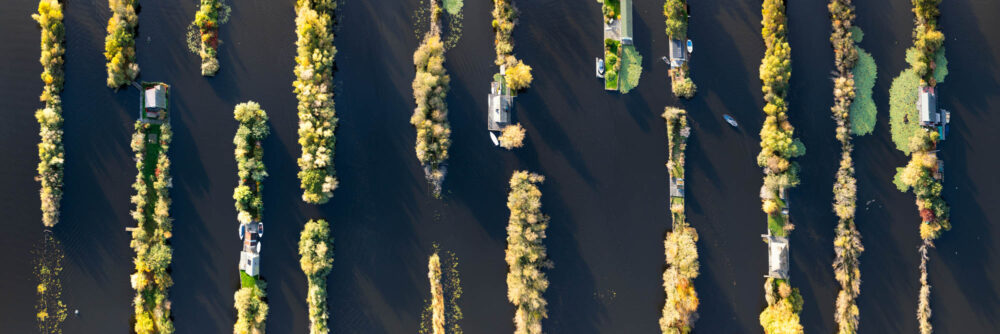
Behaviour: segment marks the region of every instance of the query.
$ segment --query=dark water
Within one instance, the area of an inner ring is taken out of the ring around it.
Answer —
[[[467,1],[462,39],[447,55],[453,85],[449,100],[454,143],[443,201],[431,197],[412,149],[411,53],[418,43],[411,20],[418,1],[344,1],[338,36],[337,109],[340,123],[336,161],[341,185],[331,202],[319,207],[302,204],[298,187],[295,99],[291,87],[295,39],[293,1],[239,1],[221,32],[220,75],[206,80],[199,75],[197,56],[187,52],[183,36],[195,10],[195,2],[142,2],[138,47],[141,78],[172,84],[174,203],[173,313],[179,333],[227,333],[235,319],[231,298],[237,286],[238,237],[231,193],[236,181],[231,141],[237,125],[231,116],[233,105],[252,98],[270,113],[273,134],[264,144],[269,173],[264,196],[267,226],[262,271],[268,283],[271,333],[306,332],[305,279],[298,268],[296,243],[301,226],[309,218],[324,217],[332,221],[337,256],[328,282],[332,330],[341,333],[414,333],[427,294],[426,258],[434,241],[461,257],[463,328],[470,333],[511,333],[513,310],[506,300],[505,273],[506,180],[515,168],[546,174],[542,209],[552,217],[547,243],[551,260],[548,319],[543,324],[549,333],[655,333],[662,301],[663,236],[668,226],[665,133],[660,114],[665,105],[678,105],[669,92],[665,65],[657,59],[667,51],[660,1],[636,2],[635,40],[645,68],[639,87],[628,95],[606,94],[592,74],[591,58],[601,53],[598,3],[587,0],[516,1],[523,14],[514,34],[517,55],[534,68],[535,85],[518,98],[516,116],[528,131],[527,147],[510,153],[493,148],[484,130],[485,95],[492,72],[493,51],[489,1]],[[702,276],[695,282],[702,301],[696,331],[704,333],[760,333],[757,317],[764,304],[762,289],[766,250],[758,235],[766,231],[757,195],[762,173],[755,163],[762,102],[757,70],[761,53],[759,1],[691,1],[690,34],[697,47],[691,66],[700,93],[686,106],[695,127],[688,152],[689,218],[700,233]],[[66,319],[65,333],[126,333],[132,309],[128,275],[133,271],[127,233],[130,187],[135,173],[128,144],[137,96],[134,90],[115,93],[104,86],[103,36],[109,12],[103,0],[66,1],[67,43],[65,105],[66,171],[62,221],[54,231],[65,247],[64,301],[82,316]],[[951,137],[941,146],[947,163],[945,196],[952,206],[954,229],[938,241],[930,262],[935,327],[942,333],[998,332],[1000,231],[991,224],[1000,218],[994,151],[1000,120],[990,112],[1000,106],[997,62],[1000,52],[999,2],[951,0],[941,4],[951,73],[941,87],[942,104],[954,112]],[[874,98],[882,112],[874,135],[855,140],[859,190],[858,224],[867,249],[862,258],[861,331],[865,333],[916,332],[918,219],[912,195],[900,193],[889,183],[895,168],[906,162],[888,138],[887,91],[892,78],[904,67],[903,51],[910,43],[911,17],[908,0],[858,1],[858,24],[866,30],[863,46],[874,55],[880,71]],[[830,191],[838,156],[830,117],[832,54],[825,1],[794,1],[788,9],[793,62],[791,118],[809,151],[802,159],[802,185],[791,193],[797,228],[792,237],[793,284],[801,288],[806,302],[802,321],[808,332],[833,332],[832,312],[837,286],[831,271],[833,226]],[[37,29],[29,17],[37,3],[19,0],[7,4],[0,16],[0,99],[5,117],[0,126],[0,204],[5,230],[1,235],[0,322],[5,333],[35,332],[31,248],[42,232],[35,181],[37,126],[32,116],[41,88]],[[734,132],[720,118],[730,112],[742,125]]]

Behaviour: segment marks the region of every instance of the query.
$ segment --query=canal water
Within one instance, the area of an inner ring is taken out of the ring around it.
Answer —
[[[695,282],[701,301],[697,333],[757,333],[767,252],[759,236],[766,228],[758,197],[762,171],[755,164],[763,104],[757,72],[762,53],[759,1],[713,0],[691,1],[692,76],[700,91],[691,102],[673,99],[661,56],[667,53],[661,1],[636,2],[634,37],[645,68],[638,88],[629,94],[605,93],[592,73],[592,58],[601,55],[600,6],[591,0],[516,0],[522,16],[514,33],[516,55],[534,68],[534,85],[516,99],[516,117],[527,129],[526,147],[509,153],[493,147],[485,130],[486,95],[494,68],[490,1],[465,2],[463,36],[446,55],[452,85],[448,99],[454,142],[442,200],[431,196],[413,150],[411,79],[417,0],[342,1],[337,39],[336,104],[340,119],[336,160],[340,186],[331,202],[318,207],[302,203],[297,179],[296,102],[292,89],[295,44],[293,1],[235,2],[230,22],[221,28],[220,71],[216,78],[201,78],[197,56],[188,52],[183,38],[197,1],[143,1],[137,45],[141,79],[171,83],[174,238],[172,308],[178,333],[227,333],[236,319],[231,298],[238,285],[237,266],[239,243],[232,191],[237,182],[232,140],[237,125],[231,114],[236,103],[255,99],[270,114],[272,134],[263,144],[270,177],[265,181],[262,273],[268,283],[269,333],[299,333],[307,331],[306,281],[298,266],[297,236],[307,218],[330,219],[337,252],[328,287],[332,330],[339,333],[415,333],[427,295],[426,259],[435,243],[459,256],[464,293],[462,327],[469,333],[511,333],[513,311],[506,299],[504,260],[507,180],[513,170],[526,169],[544,174],[542,209],[552,217],[546,244],[554,267],[549,270],[549,318],[542,323],[549,333],[655,333],[662,303],[663,237],[668,227],[665,128],[659,115],[667,104],[687,108],[694,127],[688,150],[688,217],[700,234],[701,275]],[[63,298],[72,313],[63,325],[66,333],[128,333],[132,294],[128,278],[132,268],[128,234],[130,185],[136,174],[128,145],[138,99],[135,89],[106,89],[102,48],[109,11],[104,0],[66,1],[67,55],[64,100],[66,168],[61,222],[53,231],[64,247]],[[941,105],[953,112],[951,136],[940,146],[947,165],[944,195],[952,207],[953,230],[943,235],[931,253],[933,324],[942,333],[989,333],[1000,329],[1000,230],[992,224],[1000,219],[994,145],[1000,142],[1000,118],[990,111],[1000,108],[1000,23],[1000,2],[949,0],[940,6],[951,73],[941,86]],[[907,161],[889,140],[887,89],[901,69],[912,26],[909,0],[858,1],[858,24],[867,32],[862,46],[873,54],[880,69],[874,96],[880,112],[874,134],[854,140],[859,187],[857,220],[867,251],[862,255],[861,333],[916,333],[918,218],[912,195],[898,192],[890,182],[895,169]],[[836,327],[832,316],[837,287],[831,271],[834,218],[830,207],[832,181],[839,155],[830,114],[832,54],[825,1],[793,1],[788,8],[793,63],[790,118],[809,151],[801,160],[803,185],[792,191],[792,285],[801,288],[805,303],[801,321],[808,332],[833,332]],[[14,0],[0,14],[0,99],[4,121],[0,123],[0,227],[0,325],[9,333],[35,332],[32,251],[42,234],[35,176],[37,128],[33,115],[41,88],[37,27],[30,18],[35,1]],[[741,128],[731,129],[720,116],[733,114]]]

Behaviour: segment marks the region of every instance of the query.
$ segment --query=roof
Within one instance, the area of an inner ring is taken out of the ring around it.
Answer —
[[[491,94],[488,95],[488,131],[499,131],[510,122],[510,112],[512,100],[512,97],[504,92],[500,92],[500,84],[495,81],[491,84]]]
[[[162,109],[166,107],[166,91],[165,86],[161,85],[156,85],[145,90],[145,108]]]
[[[670,177],[670,197],[684,197],[684,179],[680,178]]]
[[[936,101],[936,93],[934,87],[922,86],[918,88],[919,92],[917,106],[920,116],[920,120],[922,124],[935,124],[939,122]]]
[[[778,237],[770,235],[762,235],[768,244],[768,277],[784,279],[788,279],[788,273],[789,269],[788,262],[788,255],[789,249],[787,237]]]
[[[686,49],[685,41],[680,40],[676,39],[671,39],[669,45],[670,57],[671,63],[671,67],[677,67],[681,66],[686,59],[687,54]]]
[[[621,27],[620,36],[623,44],[626,40],[630,42],[625,44],[630,44],[633,36],[632,32],[632,0],[620,0],[621,17]]]

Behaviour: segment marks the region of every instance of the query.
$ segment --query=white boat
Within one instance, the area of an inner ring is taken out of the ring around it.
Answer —
[[[490,137],[492,141],[495,146],[499,146],[499,141],[495,134],[491,131],[489,131]]]
[[[605,66],[603,58],[595,57],[595,65],[596,75],[599,79],[604,77],[605,70]]]
[[[689,38],[686,42],[686,47],[688,54],[693,53],[693,44],[691,40]]]
[[[738,123],[736,122],[734,118],[727,114],[724,114],[723,117],[727,123],[734,127],[738,127]]]

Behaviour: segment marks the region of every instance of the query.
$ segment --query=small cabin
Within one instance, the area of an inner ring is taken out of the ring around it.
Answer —
[[[686,63],[687,59],[687,52],[686,48],[685,41],[680,40],[676,39],[671,39],[669,43],[670,61],[670,65],[672,69],[677,68],[682,66]]]
[[[164,85],[156,85],[145,90],[145,103],[144,107],[148,110],[149,109],[166,109],[166,89]]]
[[[671,177],[669,187],[670,185],[670,197],[674,197],[683,198],[684,196],[684,190],[685,186],[683,178],[679,178]]]
[[[251,276],[258,276],[259,274],[260,258],[258,253],[253,253],[245,251],[240,252],[240,258],[239,269],[245,272]]]
[[[768,245],[768,273],[765,277],[780,279],[788,279],[789,266],[788,262],[789,250],[788,239],[784,237],[779,237],[767,234],[761,236]]]
[[[917,108],[919,112],[920,120],[922,126],[936,126],[940,124],[942,120],[941,119],[939,110],[937,108],[937,99],[935,89],[934,87],[924,86],[920,86],[918,89],[918,95]]]
[[[500,131],[511,122],[511,116],[512,102],[513,98],[510,94],[509,88],[501,82],[502,78],[499,80],[494,80],[491,84],[491,89],[488,98],[489,107],[488,112],[488,131]]]

